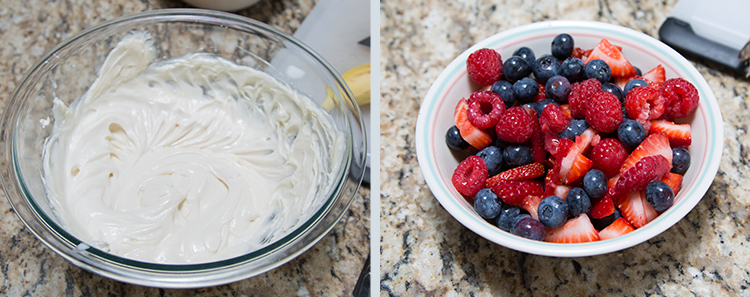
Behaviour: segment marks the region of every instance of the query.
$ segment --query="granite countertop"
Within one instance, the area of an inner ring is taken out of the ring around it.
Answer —
[[[502,247],[482,238],[464,227],[442,208],[425,183],[415,155],[414,130],[421,102],[432,82],[450,61],[473,44],[497,32],[528,23],[553,19],[571,19],[594,20],[626,26],[658,38],[658,30],[677,0],[602,1],[556,0],[502,1],[502,5],[487,1],[387,0],[381,2],[381,151],[380,284],[381,296],[531,296],[604,296],[750,296],[750,215],[750,185],[747,181],[748,163],[748,80],[709,67],[700,60],[691,60],[715,92],[724,120],[725,145],[718,173],[707,194],[689,214],[675,225],[653,239],[623,251],[593,257],[559,258],[530,255]]]
[[[0,201],[0,296],[89,296],[93,295],[174,296],[262,296],[279,295],[350,296],[370,249],[369,240],[369,187],[361,187],[358,196],[340,221],[326,237],[292,261],[268,272],[249,279],[221,286],[191,290],[169,290],[137,286],[119,282],[94,274],[73,265],[47,248],[25,228],[3,196]],[[188,7],[182,1],[132,0],[95,1],[87,0],[34,0],[22,1],[0,0],[0,109],[4,107],[17,83],[28,68],[47,51],[59,43],[86,28],[127,14],[154,9]],[[317,1],[313,0],[262,0],[254,6],[237,13],[274,25],[290,35],[296,30]]]

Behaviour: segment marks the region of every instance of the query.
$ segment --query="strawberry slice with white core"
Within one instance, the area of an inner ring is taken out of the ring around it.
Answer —
[[[663,132],[667,135],[670,144],[672,148],[682,147],[686,147],[690,145],[692,141],[691,132],[691,124],[676,124],[676,123],[664,120],[652,120],[651,123],[649,133]]]
[[[648,82],[651,87],[658,89],[664,83],[666,79],[665,68],[660,64],[654,68],[649,71],[642,76],[643,79]]]
[[[644,157],[651,156],[659,154],[665,157],[671,166],[672,158],[672,149],[671,149],[668,137],[665,133],[657,132],[658,133],[653,133],[647,136],[644,140],[625,160],[620,170],[620,174],[628,170]]]
[[[607,63],[610,67],[612,77],[624,77],[636,75],[637,73],[636,69],[632,65],[625,57],[619,49],[613,45],[606,39],[602,39],[600,42],[592,51],[588,56],[585,64],[595,59],[600,59]]]
[[[621,212],[622,216],[630,222],[634,228],[640,228],[658,216],[657,211],[652,208],[645,199],[645,191],[632,191],[624,196],[619,203],[618,206]]]
[[[590,221],[589,217],[584,213],[575,218],[568,220],[562,227],[554,229],[548,229],[546,234],[545,241],[557,243],[580,243],[598,241],[600,238],[599,234]]]
[[[538,220],[538,206],[542,199],[542,197],[537,195],[528,195],[523,199],[521,207],[527,211],[528,211],[532,218],[536,220]]]
[[[454,123],[457,127],[462,138],[466,141],[473,147],[479,150],[482,150],[492,143],[492,137],[486,132],[476,127],[469,121],[467,113],[469,106],[466,99],[463,98],[459,100],[454,112]]]
[[[635,229],[626,219],[621,217],[616,220],[608,226],[599,232],[600,240],[612,239],[626,234],[631,232],[635,230]]]
[[[562,158],[559,174],[563,184],[567,184],[576,180],[582,176],[593,166],[593,162],[583,155],[590,149],[592,141],[597,134],[595,130],[588,128],[581,135],[577,136],[575,141],[566,155]]]

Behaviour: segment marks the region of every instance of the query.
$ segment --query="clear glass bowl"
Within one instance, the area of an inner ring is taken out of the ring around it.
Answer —
[[[74,264],[92,272],[121,281],[141,285],[168,288],[186,288],[219,285],[254,276],[286,263],[313,245],[329,232],[346,211],[356,196],[365,168],[367,145],[360,111],[353,96],[338,73],[314,51],[295,39],[265,24],[233,14],[194,9],[152,11],[128,16],[88,29],[58,46],[33,65],[18,84],[3,113],[0,146],[3,188],[14,210],[29,230],[47,246]],[[149,32],[155,40],[158,60],[164,60],[196,52],[211,53],[239,64],[262,70],[321,104],[326,98],[334,98],[334,107],[330,112],[339,128],[346,136],[346,148],[341,169],[322,206],[300,227],[281,239],[261,249],[238,257],[212,263],[179,265],[147,263],[124,258],[93,248],[78,250],[81,241],[61,227],[50,209],[42,177],[42,150],[45,138],[50,134],[52,125],[44,123],[52,119],[52,98],[59,98],[68,104],[83,95],[96,78],[98,69],[110,51],[124,35],[134,30]]]

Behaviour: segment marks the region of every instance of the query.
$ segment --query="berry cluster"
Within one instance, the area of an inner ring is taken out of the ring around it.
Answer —
[[[685,148],[691,144],[690,125],[673,122],[691,113],[698,105],[698,92],[690,82],[680,78],[666,79],[665,70],[660,64],[644,74],[626,59],[619,47],[604,39],[592,50],[576,48],[572,36],[560,33],[551,43],[551,53],[537,58],[529,47],[520,47],[504,62],[497,51],[484,48],[470,55],[467,61],[468,75],[482,87],[467,99],[460,99],[454,113],[454,125],[446,132],[446,144],[450,149],[477,153],[460,162],[452,177],[453,186],[474,206],[477,213],[501,229],[526,238],[559,243],[589,242],[617,237],[642,227],[671,206],[682,184],[682,176],[690,166],[690,154]]]

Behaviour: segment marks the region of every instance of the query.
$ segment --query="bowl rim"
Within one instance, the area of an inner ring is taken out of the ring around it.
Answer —
[[[537,255],[559,257],[569,257],[592,256],[614,252],[637,245],[665,231],[687,215],[703,197],[712,183],[717,172],[722,154],[722,146],[724,142],[722,117],[716,99],[707,82],[694,66],[681,55],[671,48],[650,36],[626,27],[600,22],[588,21],[556,20],[527,24],[497,33],[475,44],[455,58],[439,75],[426,94],[418,115],[415,143],[418,161],[428,187],[443,207],[458,221],[477,234],[493,242],[518,251]],[[619,37],[637,40],[650,49],[656,50],[660,58],[668,61],[687,75],[687,79],[697,87],[701,95],[698,109],[704,117],[708,116],[706,123],[712,123],[707,134],[708,149],[701,165],[703,169],[695,182],[692,194],[668,210],[669,215],[661,215],[648,224],[635,231],[618,238],[590,243],[568,244],[560,244],[537,241],[522,238],[496,228],[490,228],[490,224],[480,219],[468,209],[455,199],[460,196],[452,186],[448,186],[440,176],[430,144],[435,143],[436,131],[430,132],[430,125],[440,104],[440,98],[465,71],[465,62],[468,55],[481,48],[497,48],[506,40],[531,33],[548,32],[555,30],[560,33],[571,29],[589,30],[600,36],[609,36],[613,34]]]
[[[367,154],[354,152],[359,143],[365,150],[369,150],[367,137],[361,113],[352,93],[338,72],[319,54],[296,38],[278,30],[267,24],[235,14],[203,9],[161,9],[131,14],[111,20],[81,31],[48,51],[28,68],[13,91],[0,121],[9,131],[3,130],[0,136],[0,154],[6,165],[0,174],[3,190],[13,210],[29,231],[49,248],[75,265],[106,277],[133,284],[165,288],[193,288],[224,284],[258,275],[284,264],[306,251],[328,234],[344,215],[356,197],[363,177]],[[226,27],[233,30],[263,34],[268,38],[282,41],[305,53],[307,59],[314,61],[318,70],[329,75],[337,90],[332,90],[345,116],[343,131],[346,145],[339,174],[333,182],[332,193],[307,221],[280,239],[256,251],[228,259],[198,264],[159,264],[133,260],[100,251],[83,243],[59,226],[51,226],[43,213],[28,196],[19,173],[15,151],[17,114],[27,94],[20,94],[23,88],[34,83],[35,76],[45,64],[61,50],[80,39],[120,24],[132,22],[144,25],[162,23],[192,23]],[[244,268],[258,262],[264,262],[259,265]],[[354,137],[355,132],[362,136]],[[71,241],[68,236],[78,241]]]

